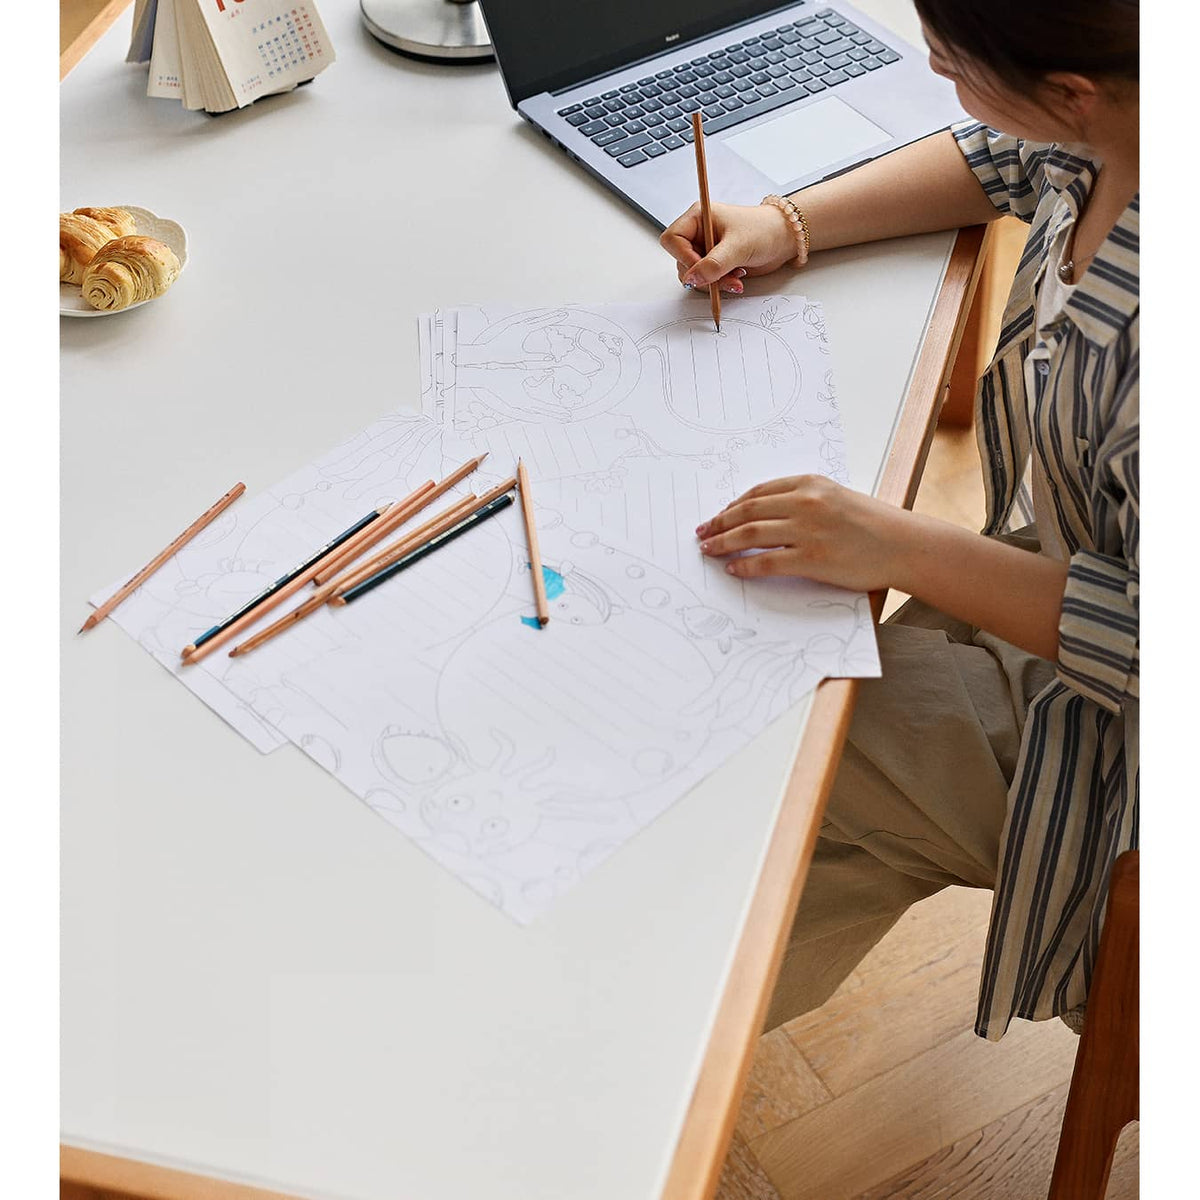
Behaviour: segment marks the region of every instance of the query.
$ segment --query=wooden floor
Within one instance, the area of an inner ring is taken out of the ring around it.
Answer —
[[[954,887],[912,908],[824,1007],[762,1037],[717,1200],[1035,1200],[1046,1195],[1078,1039],[1059,1022],[1015,1023],[1000,1044],[986,1043],[971,1031],[991,893]],[[982,523],[984,497],[973,429],[939,429],[915,507],[977,530]],[[1138,1196],[1138,1135],[1136,1122],[1121,1135],[1107,1200],[1131,1200]]]

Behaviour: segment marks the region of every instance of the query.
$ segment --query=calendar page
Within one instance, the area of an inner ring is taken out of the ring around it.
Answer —
[[[181,54],[173,3],[166,3],[158,13],[152,31],[152,46],[147,94],[152,97],[181,99],[183,90]]]
[[[218,59],[240,108],[263,95],[286,89],[314,77],[335,59],[328,35],[314,4],[299,0],[198,0],[200,11],[211,36]]]

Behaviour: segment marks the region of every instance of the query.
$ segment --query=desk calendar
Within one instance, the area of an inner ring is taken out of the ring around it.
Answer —
[[[290,89],[317,76],[335,58],[327,32],[313,0],[138,0],[127,61],[149,62],[148,96],[181,99],[186,108],[222,112],[248,105],[260,97]]]

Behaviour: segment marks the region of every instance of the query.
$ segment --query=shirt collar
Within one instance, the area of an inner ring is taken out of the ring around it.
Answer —
[[[1132,200],[1107,236],[1067,302],[1064,312],[1090,342],[1104,346],[1128,325],[1139,310],[1139,262],[1140,192]],[[1057,144],[1051,148],[1044,165],[1045,180],[1061,195],[1073,218],[1077,218],[1095,182],[1099,167],[1086,148],[1077,144]]]
[[[1106,345],[1129,325],[1138,312],[1140,303],[1139,273],[1139,195],[1135,195],[1097,252],[1063,310],[1090,342],[1100,346]]]

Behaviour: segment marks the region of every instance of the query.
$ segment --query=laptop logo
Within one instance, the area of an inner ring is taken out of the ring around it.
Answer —
[[[666,35],[665,40],[665,44],[670,44],[679,40],[680,34],[677,32]]]

